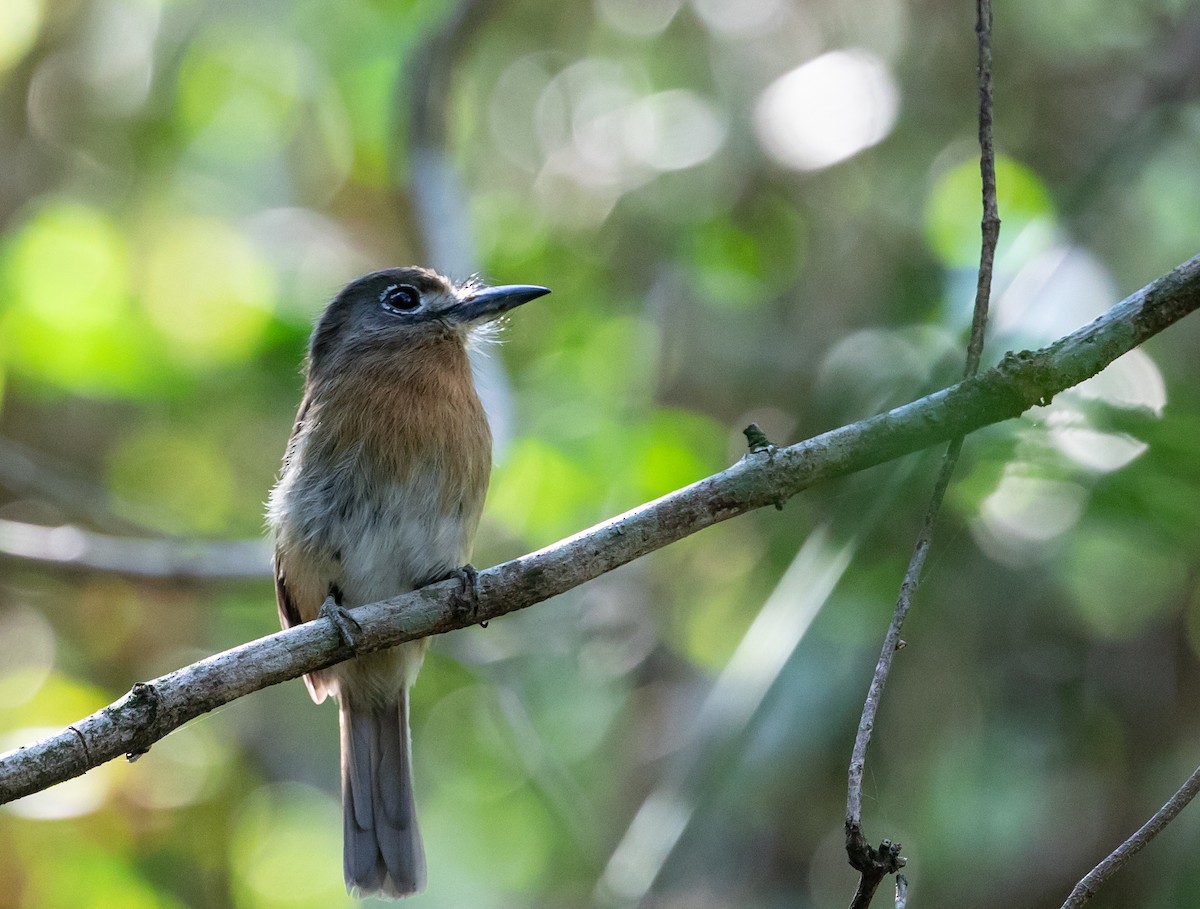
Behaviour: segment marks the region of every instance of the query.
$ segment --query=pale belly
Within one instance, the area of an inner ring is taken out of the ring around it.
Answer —
[[[276,524],[277,538],[286,552],[288,572],[308,594],[301,608],[304,619],[313,618],[328,592],[335,592],[342,607],[351,608],[393,597],[449,575],[469,559],[470,545],[478,519],[478,510],[454,506],[447,512],[439,483],[383,483],[369,488],[360,477],[351,489],[326,482],[307,485],[302,480],[283,492],[293,507],[281,510],[290,516]],[[329,693],[341,693],[353,700],[384,704],[394,701],[398,691],[411,685],[420,669],[427,643],[424,639],[355,659],[323,672],[316,681]]]

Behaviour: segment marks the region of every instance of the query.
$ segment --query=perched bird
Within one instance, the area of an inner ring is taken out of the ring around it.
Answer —
[[[457,574],[469,579],[468,558],[485,499],[491,464],[491,434],[474,382],[467,349],[489,323],[517,306],[549,292],[545,287],[522,285],[489,287],[473,280],[459,285],[423,267],[402,267],[371,273],[346,285],[320,317],[310,341],[303,398],[267,513],[275,538],[274,566],[278,611],[284,628],[327,615],[353,645],[353,621],[344,610],[399,594]],[[359,657],[304,677],[317,704],[332,693],[339,703],[345,880],[351,892],[401,897],[420,891],[426,883],[425,858],[415,816],[411,763],[408,691],[424,659],[425,639]]]

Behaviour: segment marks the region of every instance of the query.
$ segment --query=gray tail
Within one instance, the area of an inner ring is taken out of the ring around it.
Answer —
[[[344,819],[344,873],[347,889],[362,895],[378,894],[394,897],[408,896],[424,889],[426,882],[425,856],[415,816],[408,714],[408,694],[405,690],[397,701],[385,706],[349,704],[344,698],[340,706],[342,794]]]

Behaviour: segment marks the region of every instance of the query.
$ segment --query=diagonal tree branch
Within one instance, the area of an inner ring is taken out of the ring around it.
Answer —
[[[750,454],[731,467],[539,551],[479,572],[477,600],[466,604],[453,580],[351,611],[363,630],[360,654],[482,622],[543,601],[704,528],[763,506],[782,502],[815,483],[847,475],[1015,416],[1092,376],[1116,359],[1200,306],[1200,259],[1198,255],[1127,298],[1100,318],[1046,348],[1007,355],[996,368],[911,403],[786,448]],[[253,641],[134,687],[124,698],[48,738],[0,756],[0,804],[39,791],[123,754],[137,755],[181,724],[246,694],[352,657],[331,622],[318,620]]]
[[[1084,905],[1094,896],[1101,885],[1161,832],[1192,800],[1200,790],[1200,768],[1197,768],[1185,782],[1151,818],[1076,884],[1061,909],[1078,909]]]

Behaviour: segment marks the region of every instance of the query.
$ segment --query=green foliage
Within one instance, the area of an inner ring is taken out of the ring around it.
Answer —
[[[957,165],[940,176],[929,197],[926,214],[926,231],[929,244],[940,260],[948,267],[968,268],[977,264],[979,258],[981,189],[978,159],[972,158]],[[1008,158],[1001,156],[996,159],[997,205],[1002,214],[1002,240],[996,255],[1003,255],[1030,226],[1038,222],[1053,222],[1052,203],[1043,184],[1031,170]]]

